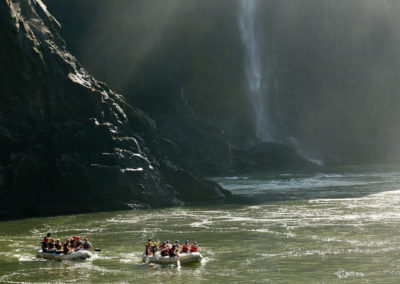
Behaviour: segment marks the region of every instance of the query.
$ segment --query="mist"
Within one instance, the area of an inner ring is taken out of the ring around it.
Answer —
[[[399,22],[400,2],[385,0],[322,1],[318,0],[276,1],[256,1],[256,9],[254,27],[260,51],[263,93],[269,93],[268,105],[271,127],[276,128],[283,140],[295,139],[306,155],[333,163],[398,162],[400,158],[399,99]],[[61,32],[67,41],[68,46],[89,71],[126,96],[131,103],[142,108],[157,120],[193,113],[220,129],[233,141],[257,139],[254,129],[256,121],[251,102],[246,94],[248,88],[245,66],[246,49],[240,35],[240,6],[238,1],[188,1],[184,0],[152,1],[64,1],[46,0],[47,7],[63,25]]]

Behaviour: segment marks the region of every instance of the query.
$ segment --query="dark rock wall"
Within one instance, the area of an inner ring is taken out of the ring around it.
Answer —
[[[242,77],[243,67],[241,48],[236,44],[240,38],[237,32],[236,11],[235,5],[228,5],[229,1],[138,1],[123,0],[118,2],[108,1],[45,1],[51,11],[61,18],[63,25],[61,32],[68,40],[68,45],[84,63],[86,67],[115,88],[123,93],[129,102],[144,109],[155,120],[162,135],[170,141],[170,148],[180,154],[182,158],[174,161],[181,166],[205,175],[226,173],[231,169],[229,161],[229,143],[241,142],[251,135],[251,127],[247,117],[251,116],[248,110],[248,102],[237,85],[237,79]],[[220,37],[220,31],[217,27],[229,30],[225,37]],[[239,137],[229,135],[239,129],[243,134]],[[221,17],[222,10],[228,10],[227,17]],[[82,29],[80,33],[76,30],[80,25]],[[100,62],[97,57],[104,58]]]
[[[275,118],[282,131],[296,138],[304,150],[331,163],[388,162],[399,161],[400,154],[399,139],[399,86],[396,79],[399,75],[399,53],[400,43],[398,14],[400,10],[399,2],[395,0],[337,0],[310,0],[292,1],[267,0],[258,2],[256,29],[263,56],[263,70],[274,71]],[[149,112],[165,135],[181,149],[197,143],[187,143],[193,128],[185,125],[203,125],[195,129],[209,129],[209,133],[220,133],[221,135],[209,135],[200,145],[232,145],[241,148],[252,135],[252,117],[251,108],[245,96],[244,52],[239,33],[237,1],[135,0],[107,1],[73,0],[67,1],[45,0],[63,24],[62,32],[71,48],[88,69],[126,95],[128,100]],[[226,147],[206,154],[201,147],[192,147],[184,153],[195,156],[189,164],[209,168],[207,161],[198,158],[211,156],[211,161],[216,161],[230,150]],[[264,78],[263,84],[271,85],[271,78]],[[222,161],[210,168],[221,168]],[[105,60],[97,60],[98,56]]]
[[[174,165],[163,152],[168,146],[158,133],[155,123],[142,111],[129,105],[123,97],[113,92],[104,84],[94,79],[67,50],[64,41],[59,35],[60,24],[47,11],[41,1],[25,0],[6,0],[0,2],[0,200],[0,217],[4,218],[73,212],[120,209],[136,207],[179,205],[194,194],[204,200],[224,197],[227,193],[216,184],[201,180]]]

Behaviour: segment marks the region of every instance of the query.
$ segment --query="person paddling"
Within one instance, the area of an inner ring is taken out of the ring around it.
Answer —
[[[68,239],[67,240],[63,245],[63,251],[65,255],[70,253],[71,252],[71,248],[70,245],[71,241],[72,240]]]
[[[87,240],[89,239],[85,237],[84,240],[82,247],[83,245],[83,249],[88,250],[90,250],[92,247],[91,243]]]
[[[148,255],[150,254],[148,253],[151,253],[152,240],[153,239],[149,237],[146,243],[145,244],[145,254]]]
[[[62,250],[62,246],[59,239],[56,239],[55,241],[55,245],[54,245],[56,250]]]
[[[200,249],[197,242],[195,242],[197,241],[193,242],[192,246],[191,244],[190,252],[198,252]]]
[[[44,242],[46,238],[49,238],[50,240],[51,234],[50,232],[48,233],[47,234],[43,239]]]
[[[59,254],[63,252],[62,248],[63,250],[63,248],[61,243],[59,239],[56,239],[55,244],[55,249],[57,254]]]
[[[169,254],[169,245],[165,242],[164,242],[161,249],[161,253],[160,251],[161,256],[168,256]]]
[[[68,239],[69,241],[69,247],[72,249],[74,249],[74,241],[76,237],[76,236],[71,237],[73,238]]]
[[[189,251],[190,245],[188,240],[187,239],[184,243],[184,245],[182,247],[181,252],[183,253],[187,253]]]
[[[57,250],[55,248],[55,240],[54,238],[50,238],[50,240],[48,246],[48,251],[53,251]]]
[[[43,241],[41,243],[41,247],[43,252],[48,252],[49,248],[49,241],[50,241],[49,237],[45,237]]]
[[[81,241],[79,236],[75,236],[74,238],[73,245],[75,250],[79,250],[81,247],[83,243],[81,242],[83,241]]]
[[[169,257],[175,257],[179,256],[179,252],[178,254],[179,248],[174,244],[169,250],[168,255],[169,253]]]
[[[153,242],[152,246],[151,247],[151,251],[153,255],[155,255],[157,251],[158,244],[160,243],[160,240],[157,240],[157,242]]]

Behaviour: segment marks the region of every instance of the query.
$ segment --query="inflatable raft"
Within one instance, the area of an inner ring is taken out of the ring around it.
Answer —
[[[64,253],[58,254],[57,254],[50,252],[43,252],[41,248],[39,248],[36,253],[36,256],[40,258],[50,259],[59,260],[69,260],[82,259],[86,259],[91,257],[91,253],[89,251],[85,250],[81,250],[68,254],[65,255]]]
[[[147,256],[144,252],[142,258],[143,262],[149,263],[164,264],[177,264],[178,259],[179,260],[181,265],[182,264],[194,262],[199,262],[203,259],[202,255],[198,252],[188,253],[183,253],[178,256],[179,257],[160,256],[160,252],[155,252],[157,253],[153,256]]]

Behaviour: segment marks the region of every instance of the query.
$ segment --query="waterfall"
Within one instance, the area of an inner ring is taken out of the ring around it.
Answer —
[[[240,35],[244,45],[246,54],[245,57],[245,69],[248,85],[248,95],[253,107],[255,126],[255,135],[263,141],[274,141],[278,140],[275,134],[270,107],[268,104],[271,100],[271,93],[270,88],[263,88],[263,73],[262,54],[259,45],[255,28],[255,16],[258,0],[239,0],[239,8],[240,12],[239,17],[239,23]],[[267,83],[269,80],[267,77],[266,79]]]
[[[253,107],[255,125],[254,130],[256,137],[265,142],[278,142],[290,145],[295,149],[298,155],[315,164],[322,165],[322,161],[309,157],[302,149],[297,140],[286,132],[282,122],[282,118],[278,110],[277,95],[279,87],[272,63],[273,55],[267,52],[264,55],[260,46],[258,35],[256,28],[256,17],[257,7],[259,0],[239,0],[239,27],[241,39],[245,48],[245,73],[247,78],[248,88],[247,93]]]

